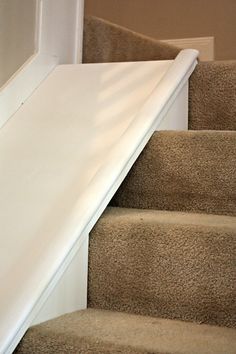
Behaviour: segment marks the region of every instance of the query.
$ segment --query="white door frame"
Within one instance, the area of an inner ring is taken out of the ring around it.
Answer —
[[[12,116],[38,86],[58,64],[69,64],[81,62],[82,54],[83,13],[84,0],[37,0],[36,28],[37,38],[36,42],[38,47],[35,54],[16,72],[4,86],[0,88],[0,128],[5,124],[8,119]]]

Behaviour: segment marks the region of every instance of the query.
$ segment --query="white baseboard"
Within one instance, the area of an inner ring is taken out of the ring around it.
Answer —
[[[197,38],[193,38],[175,39],[161,40],[164,42],[185,49],[194,49],[198,50],[200,54],[199,56],[200,60],[205,61],[209,61],[214,60],[214,37],[199,37]]]

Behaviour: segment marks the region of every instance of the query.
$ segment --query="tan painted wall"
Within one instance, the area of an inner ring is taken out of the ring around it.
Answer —
[[[169,39],[194,37],[215,36],[215,59],[236,59],[236,0],[85,0],[85,13],[95,15],[149,36],[160,39]]]
[[[0,87],[11,77],[34,52],[35,48],[35,28],[36,0],[0,0]]]

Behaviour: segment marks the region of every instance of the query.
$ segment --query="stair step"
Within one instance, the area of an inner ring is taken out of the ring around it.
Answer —
[[[231,61],[222,61],[200,62],[197,66],[190,80],[189,91],[189,129],[195,130],[236,130],[236,97],[235,93],[236,89],[236,61]]]
[[[18,354],[34,354],[87,353],[99,354],[112,353],[119,353],[134,354],[138,353],[181,354],[235,354],[236,350],[236,330],[205,325],[201,325],[178,321],[166,320],[115,312],[89,309],[88,310],[80,311],[65,315],[58,318],[30,328],[16,350]]]
[[[119,26],[102,19],[91,16],[86,16],[84,23],[83,52],[83,63],[119,62],[157,60],[162,60],[175,59],[180,50],[180,49],[174,46],[170,45],[149,37],[147,37],[129,30],[129,29]]]
[[[155,133],[133,167],[113,199],[110,205],[121,207],[147,208],[151,209],[185,211],[216,214],[231,215],[236,215],[236,132],[210,131],[163,131]]]
[[[236,328],[236,217],[163,211],[116,208],[108,208],[93,229],[90,236],[89,263],[89,288],[88,299],[89,307],[133,313],[143,315],[197,322]]]

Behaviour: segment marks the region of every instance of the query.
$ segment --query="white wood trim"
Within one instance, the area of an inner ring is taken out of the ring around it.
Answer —
[[[38,7],[39,14],[38,27],[38,42],[39,46],[38,50],[15,74],[0,90],[0,128],[5,124],[8,119],[12,116],[53,69],[56,65],[66,63],[77,63],[78,56],[81,57],[81,43],[83,17],[83,13],[76,13],[83,10],[83,0],[39,0]]]
[[[15,261],[6,268],[6,272],[2,277],[2,283],[3,290],[1,299],[0,352],[5,353],[11,353],[29,326],[33,322],[39,311],[77,253],[83,243],[83,237],[89,233],[153,133],[157,126],[161,123],[186,84],[196,64],[197,51],[192,50],[185,50],[180,53],[174,61],[160,62],[160,66],[165,70],[160,77],[156,78],[157,84],[134,116],[127,120],[127,126],[118,129],[108,121],[108,125],[94,135],[91,145],[96,153],[98,141],[98,137],[103,144],[108,140],[110,145],[106,147],[107,154],[98,155],[98,161],[92,159],[91,172],[86,168],[83,169],[83,161],[72,161],[72,166],[82,167],[81,174],[76,179],[76,186],[79,182],[82,193],[76,194],[73,188],[68,200],[67,192],[61,202],[60,198],[45,219],[43,214],[42,224],[34,226],[38,229],[29,234],[28,249],[33,242],[34,248],[21,258],[21,267],[15,272],[11,272],[11,267],[15,265]],[[31,125],[30,115],[34,113],[38,119],[39,128],[44,127],[48,119],[41,124],[40,116],[37,108],[42,96],[38,94],[32,97],[28,102],[5,127],[2,131],[0,151],[6,150],[11,157],[12,151],[11,139],[15,136],[16,140],[26,137],[30,139],[32,131],[27,130]],[[119,80],[125,80],[127,92],[131,92],[127,71],[131,72],[132,63],[114,63],[110,64],[87,64],[80,65],[82,71],[87,69],[86,76],[90,71],[90,77],[94,79],[94,70],[107,68],[112,80],[102,74],[98,83],[98,91],[95,97],[99,98],[101,104],[103,98],[100,90],[102,82],[111,82],[103,93],[107,95],[117,89],[117,85],[116,68],[127,67],[125,72]],[[48,156],[53,138],[53,125],[48,131],[45,126],[44,131],[50,138],[50,144],[43,160],[27,173],[24,179],[24,185],[29,186],[28,179],[37,176],[31,181],[37,184],[31,192],[38,192],[37,182],[48,174],[48,169],[44,170],[44,161]],[[72,106],[68,94],[69,90],[64,90],[65,81],[63,78],[63,94],[60,99],[61,107],[66,105],[66,114],[61,113],[59,121],[55,120],[55,127],[59,126],[59,137],[68,123],[68,115]],[[52,93],[50,82],[58,87],[57,72],[67,75],[72,70],[73,76],[76,68],[68,66],[61,66],[42,85],[41,90],[45,95],[45,88]],[[34,227],[30,218],[31,204],[24,203],[26,218],[24,222],[25,227]],[[8,233],[19,240],[19,236],[4,219],[2,225],[6,227],[4,234]],[[45,212],[45,204],[40,205],[45,196],[41,191],[35,211]],[[53,162],[57,156],[60,171],[63,169],[63,163],[64,149],[61,155],[52,155]],[[76,152],[86,148],[85,144],[89,137],[89,132],[84,141],[76,143]],[[84,90],[84,86],[88,76],[83,84],[79,80],[71,81],[77,95],[78,84]],[[3,182],[8,186],[8,178],[12,178],[12,163],[9,159],[9,172]],[[26,157],[30,155],[33,145],[29,139],[29,145],[25,141]],[[18,124],[22,124],[22,119],[26,121],[24,134],[17,128]],[[142,93],[146,77],[138,77]],[[7,220],[14,219],[12,208],[10,203],[10,212],[6,214]],[[138,68],[138,75],[140,75],[142,63],[133,63],[134,67]],[[67,140],[58,146],[67,146],[71,141],[71,133]],[[51,186],[51,182],[55,183],[51,175],[54,170],[48,176],[47,185]],[[121,133],[115,140],[110,136],[111,128],[114,134]],[[15,166],[18,170],[18,157],[13,154]],[[95,104],[90,100],[85,106],[86,110]],[[125,101],[124,89],[120,85],[119,89]],[[91,125],[97,115],[97,109],[91,119]],[[153,79],[153,73],[149,72],[148,81]],[[35,131],[41,139],[40,133],[34,124]],[[107,132],[106,139],[103,139],[104,128]],[[72,118],[77,122],[77,116],[73,113]],[[83,119],[80,124],[90,124]],[[6,186],[1,184],[1,188],[6,191]],[[94,165],[98,164],[99,168],[94,170]],[[57,110],[53,119],[58,118]],[[156,65],[155,62],[149,62],[151,66]],[[47,114],[52,114],[52,106]],[[19,182],[16,175],[17,182],[14,188],[18,186]],[[71,78],[69,75],[66,81],[70,82]],[[90,94],[91,89],[88,85],[87,89]],[[17,248],[17,260],[20,255]],[[120,107],[120,102],[113,102]],[[4,154],[2,162],[6,161]],[[43,258],[40,252],[43,248]],[[49,104],[51,97],[47,97]],[[59,122],[63,122],[61,129]],[[20,225],[24,224],[21,218]],[[146,68],[149,63],[145,61]],[[32,162],[34,163],[34,152]]]
[[[41,34],[42,22],[41,24],[42,18],[42,4],[41,0],[36,0],[36,6],[35,23],[35,39],[34,37],[35,45],[35,53],[33,54],[37,54],[38,53],[40,49],[41,38]]]
[[[211,37],[200,37],[192,38],[172,39],[162,40],[163,42],[179,47],[183,49],[195,49],[199,51],[199,59],[202,61],[210,61],[214,60],[214,37],[210,36]]]
[[[82,63],[82,59],[83,41],[83,36],[84,18],[84,0],[81,0],[77,2],[77,13],[76,32],[76,37],[77,49],[76,47],[74,62],[77,63]]]

